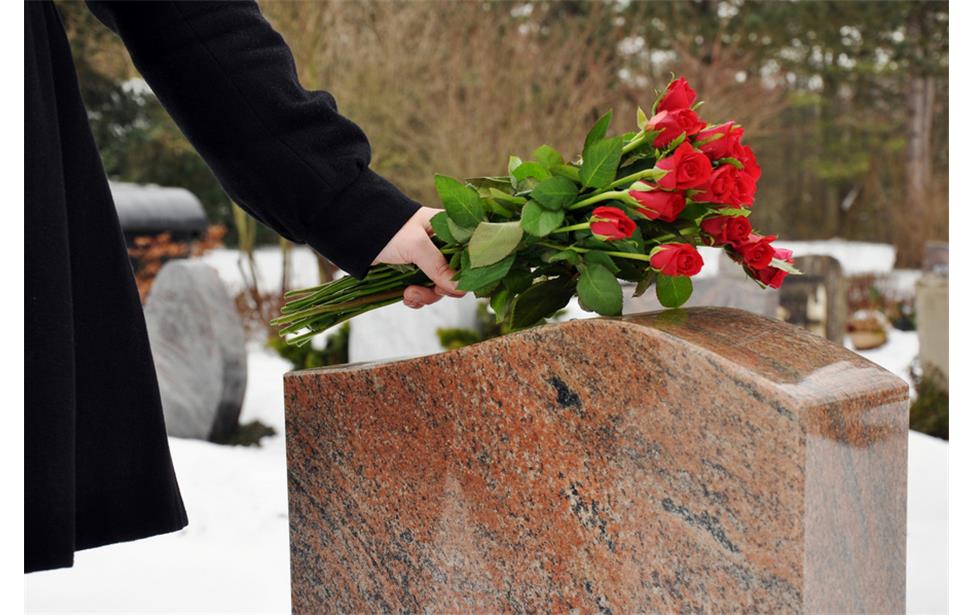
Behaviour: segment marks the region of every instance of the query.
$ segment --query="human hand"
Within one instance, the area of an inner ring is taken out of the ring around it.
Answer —
[[[442,296],[463,297],[465,292],[457,290],[456,283],[451,279],[455,273],[449,266],[443,255],[431,240],[433,232],[429,220],[441,210],[426,207],[421,207],[390,240],[377,256],[372,264],[414,264],[435,283],[434,289],[413,284],[405,289],[402,302],[407,306],[415,309],[437,302]]]

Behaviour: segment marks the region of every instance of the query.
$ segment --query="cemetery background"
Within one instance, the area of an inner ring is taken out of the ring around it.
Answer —
[[[771,3],[707,2],[598,5],[581,2],[462,5],[443,12],[433,3],[262,3],[263,9],[293,47],[305,86],[332,90],[344,112],[362,124],[375,146],[374,166],[412,194],[435,204],[429,179],[435,171],[467,177],[502,168],[507,153],[529,153],[541,133],[576,142],[586,127],[563,124],[561,108],[630,112],[667,79],[670,70],[686,74],[723,114],[749,126],[748,140],[766,163],[753,221],[788,231],[781,244],[800,257],[832,257],[842,273],[838,300],[821,300],[822,287],[763,292],[721,268],[718,251],[705,251],[706,267],[697,282],[696,302],[743,307],[773,317],[787,313],[828,334],[829,309],[848,304],[844,315],[831,322],[831,338],[850,347],[843,318],[859,308],[877,309],[900,328],[880,325],[887,342],[862,354],[924,391],[911,377],[924,338],[926,364],[937,363],[948,378],[946,315],[926,318],[939,330],[914,331],[918,304],[933,302],[926,314],[942,308],[949,275],[930,240],[947,241],[946,8],[933,3],[802,3],[782,11]],[[276,312],[283,289],[315,284],[337,271],[309,251],[278,239],[233,207],[135,73],[116,40],[77,3],[61,2],[95,132],[111,179],[187,188],[198,209],[147,228],[130,221],[132,253],[164,391],[194,393],[183,405],[207,411],[180,411],[175,392],[166,402],[170,444],[192,524],[177,534],[77,554],[76,568],[26,577],[28,611],[286,611],[289,605],[286,491],[281,376],[286,370],[328,362],[377,360],[442,351],[443,343],[466,343],[488,336],[472,297],[439,303],[418,313],[398,305],[372,312],[315,344],[310,354],[280,353],[265,323]],[[908,602],[909,612],[946,612],[946,443],[914,432],[910,435]],[[921,428],[938,434],[946,405],[934,392]],[[194,329],[182,326],[193,313],[223,313]],[[345,64],[348,46],[363,51],[365,70]],[[576,59],[552,73],[546,60],[553,52]],[[573,302],[561,319],[591,317]],[[627,302],[625,313],[658,308],[649,302]],[[229,447],[205,441],[259,443],[253,447]],[[395,53],[418,40],[423,49]],[[594,63],[607,69],[594,75],[586,68]],[[117,202],[128,188],[115,183]],[[180,209],[162,199],[162,211]],[[178,360],[193,353],[192,367]],[[457,138],[469,144],[457,153]]]

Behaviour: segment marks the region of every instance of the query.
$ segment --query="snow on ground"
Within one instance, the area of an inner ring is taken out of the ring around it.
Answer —
[[[230,295],[234,296],[246,288],[245,280],[250,276],[248,263],[241,262],[241,254],[238,250],[221,248],[208,251],[199,259],[215,268],[226,285]],[[283,266],[283,262],[280,249],[276,246],[263,246],[254,251],[258,277],[258,286],[262,292],[279,292]],[[289,288],[301,288],[319,284],[317,260],[312,250],[305,246],[294,246],[291,250],[291,259]],[[242,263],[247,278],[241,271]]]
[[[916,331],[901,331],[893,328],[888,334],[888,340],[886,344],[876,349],[856,352],[866,358],[903,379],[909,384],[911,393],[915,395],[914,387],[910,375],[910,365],[919,352],[918,335]],[[854,350],[849,338],[845,337],[845,347]]]
[[[290,608],[287,509],[282,376],[290,365],[255,343],[249,348],[249,382],[241,420],[260,419],[279,431],[260,448],[227,447],[196,441],[170,438],[170,446],[191,525],[174,534],[78,552],[74,568],[25,575],[26,610],[30,613],[52,612],[177,613],[288,613]],[[909,613],[946,613],[946,443],[910,431],[909,444],[908,603]],[[895,365],[912,350],[908,343],[901,340],[894,346],[905,350],[890,362]]]
[[[887,244],[853,241],[837,238],[826,240],[802,241],[777,240],[775,246],[792,250],[795,257],[810,255],[829,255],[837,259],[841,264],[845,275],[854,275],[872,273],[886,273],[892,271],[896,257],[896,250],[894,246]]]

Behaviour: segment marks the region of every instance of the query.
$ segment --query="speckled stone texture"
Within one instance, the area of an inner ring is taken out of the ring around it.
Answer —
[[[292,607],[295,613],[418,613],[575,612],[579,613],[904,612],[908,385],[867,360],[806,331],[735,309],[700,308],[549,325],[455,351],[402,361],[293,372],[285,377],[292,571]]]

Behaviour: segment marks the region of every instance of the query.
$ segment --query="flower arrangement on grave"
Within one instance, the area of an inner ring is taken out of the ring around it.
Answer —
[[[635,283],[634,297],[653,287],[662,306],[676,309],[692,295],[692,279],[704,265],[696,246],[720,246],[759,286],[778,288],[787,275],[796,272],[790,250],[773,247],[775,236],[756,233],[748,218],[762,171],[751,148],[742,143],[743,127],[731,121],[711,126],[698,116],[696,94],[684,78],[673,79],[653,103],[651,116],[638,109],[636,131],[610,136],[611,111],[602,116],[587,134],[580,159],[569,161],[547,144],[536,149],[528,161],[511,155],[507,175],[471,178],[464,182],[441,174],[434,181],[445,210],[431,218],[434,240],[455,271],[458,288],[488,299],[495,317],[507,332],[536,325],[560,310],[576,295],[582,308],[606,316],[620,315],[624,296],[619,280]],[[320,286],[291,291],[275,324],[290,343],[303,344],[315,335],[364,312],[400,301],[407,285],[433,283],[415,266],[377,265],[362,280],[347,276]]]

